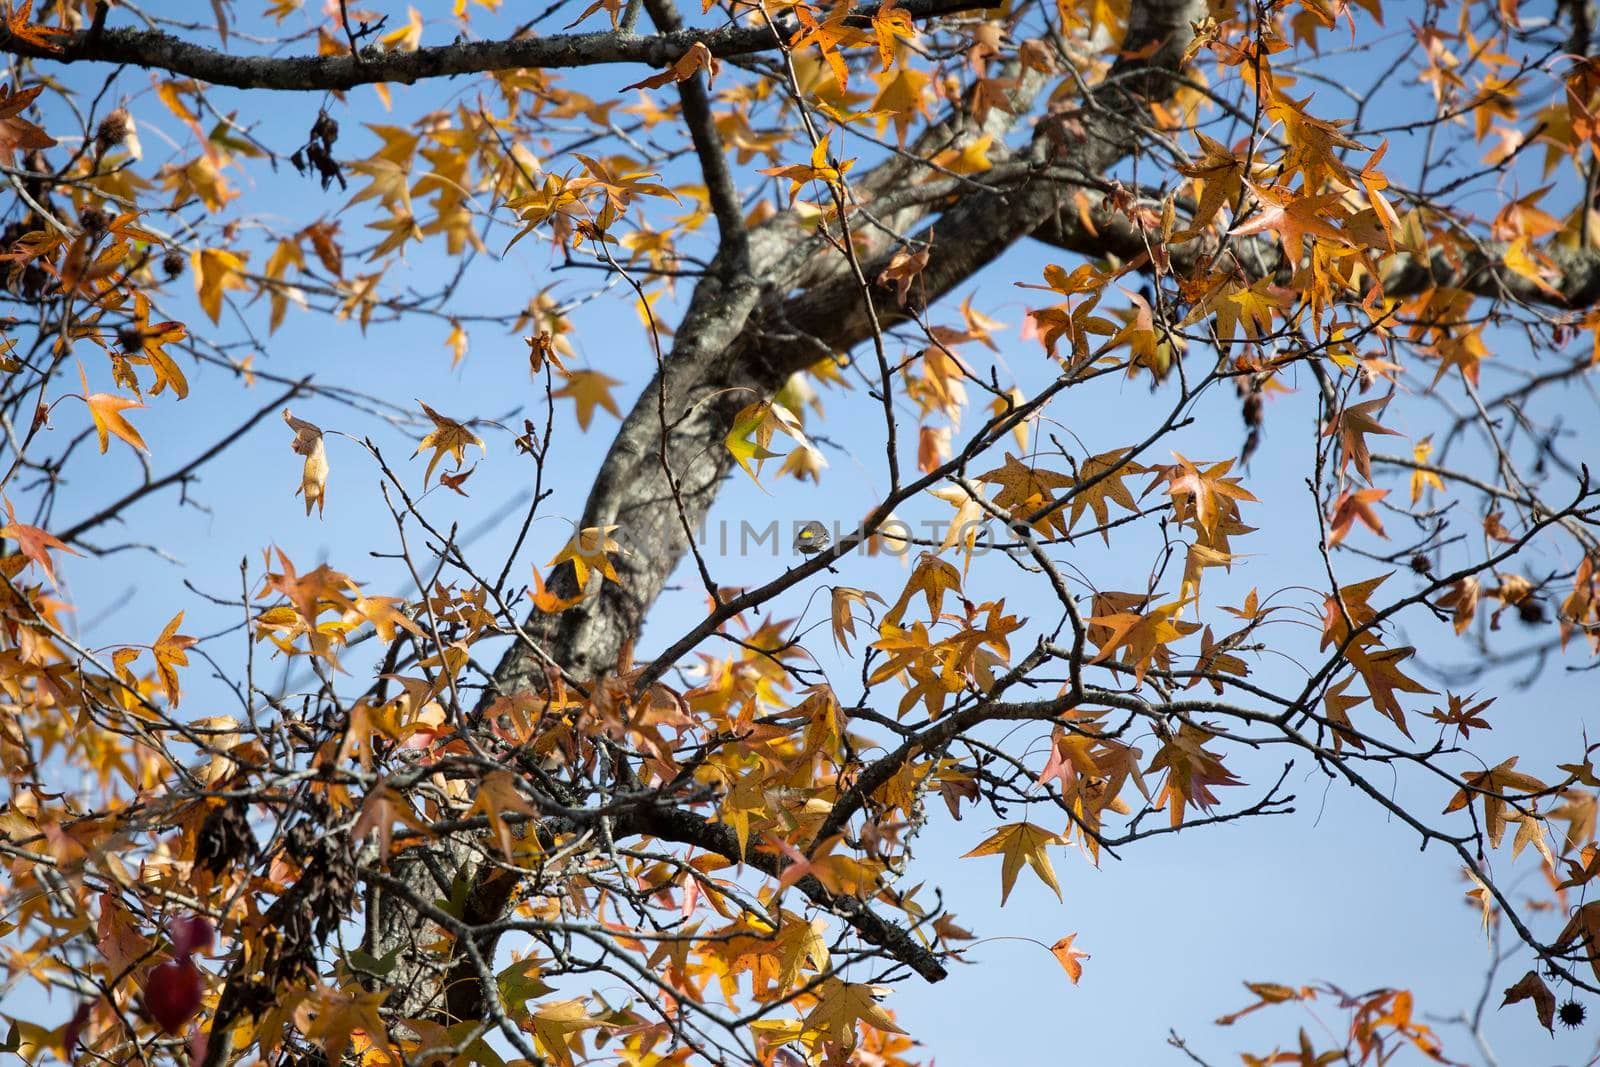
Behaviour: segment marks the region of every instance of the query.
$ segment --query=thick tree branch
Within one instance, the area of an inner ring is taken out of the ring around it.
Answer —
[[[698,158],[712,208],[718,223],[719,259],[726,270],[737,273],[748,269],[748,238],[737,190],[725,155],[726,149],[715,123],[704,74],[698,72],[678,84],[682,114]],[[667,33],[682,32],[683,22],[672,0],[645,0],[645,7],[658,30]]]
[[[665,68],[699,42],[719,58],[759,53],[776,47],[773,27],[732,25],[710,30],[685,30],[649,36],[611,31],[450,44],[411,51],[293,57],[241,57],[193,43],[161,31],[121,29],[78,32],[51,49],[14,36],[0,22],[0,52],[67,63],[94,62],[131,65],[199,79],[210,84],[245,89],[292,91],[343,90],[366,84],[392,82],[411,83],[426,79],[519,68],[568,68],[627,62]],[[982,7],[971,0],[909,0],[898,7],[918,19]],[[867,27],[876,6],[863,8],[855,20]]]
[[[1505,243],[1486,242],[1473,252],[1451,255],[1438,250],[1426,264],[1408,253],[1391,257],[1385,262],[1384,293],[1392,297],[1412,296],[1432,287],[1457,288],[1484,298],[1567,309],[1584,309],[1600,301],[1600,251],[1552,246],[1538,249],[1560,272],[1543,287],[1504,265]],[[1051,218],[1032,233],[1033,238],[1068,251],[1097,258],[1115,256],[1127,261],[1147,253],[1149,238],[1126,216],[1103,207],[1090,212],[1087,224],[1078,212],[1065,212]],[[1229,238],[1225,247],[1217,234],[1207,234],[1192,240],[1166,246],[1175,273],[1188,274],[1206,259],[1218,260],[1213,269],[1222,265],[1221,252],[1253,278],[1272,277],[1287,285],[1291,268],[1284,260],[1281,245],[1274,236]]]

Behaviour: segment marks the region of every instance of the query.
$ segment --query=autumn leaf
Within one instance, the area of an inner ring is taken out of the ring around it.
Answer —
[[[373,1043],[381,1047],[387,1043],[387,1028],[379,1012],[380,1007],[389,994],[387,990],[369,991],[354,983],[344,989],[318,988],[312,998],[303,1004],[296,1013],[297,1024],[308,1039],[318,1044],[328,1063],[339,1063],[351,1042],[353,1033],[360,1031]]]
[[[1464,895],[1481,913],[1481,930],[1487,935],[1494,910],[1495,901],[1493,894],[1476,871],[1469,867],[1463,867],[1463,873],[1473,888],[1466,891]]]
[[[135,295],[135,314],[132,322],[118,333],[129,361],[141,361],[147,364],[155,374],[155,383],[151,391],[152,395],[158,395],[169,385],[179,400],[185,399],[189,392],[187,379],[173,358],[165,350],[165,345],[182,341],[187,337],[187,331],[183,324],[169,321],[149,324],[150,301],[142,292]]]
[[[1015,520],[1029,522],[1034,530],[1047,536],[1067,533],[1069,525],[1062,508],[1056,506],[1055,490],[1071,487],[1075,483],[1071,476],[1025,464],[1009,451],[1004,454],[1004,464],[998,468],[978,475],[976,480],[1001,486],[994,499],[995,505],[1003,509]]]
[[[979,537],[986,533],[986,524],[991,514],[980,500],[960,484],[928,489],[929,494],[955,508],[955,514],[945,524],[945,535],[939,547],[940,553],[960,543],[963,553],[963,578],[970,568],[972,559],[977,549]]]
[[[843,1052],[855,1049],[857,1042],[856,1023],[863,1023],[881,1032],[900,1034],[904,1033],[877,1001],[885,991],[882,987],[844,982],[836,978],[827,978],[817,989],[817,1003],[803,1019],[805,1030],[817,1033],[821,1041]]]
[[[356,591],[356,585],[349,577],[324,563],[303,575],[299,573],[282,549],[276,549],[281,573],[267,573],[263,596],[275,593],[285,597],[308,626],[316,626],[319,614],[331,609],[342,611],[353,610],[354,605],[347,595]]]
[[[144,1008],[165,1033],[172,1034],[181,1033],[185,1025],[198,1011],[202,1003],[203,979],[201,972],[191,959],[170,960],[151,969],[146,977],[142,994]]]
[[[1169,809],[1171,824],[1174,828],[1182,825],[1186,806],[1191,803],[1208,812],[1220,802],[1211,790],[1215,787],[1245,784],[1227,770],[1218,756],[1205,748],[1204,743],[1214,737],[1210,732],[1195,724],[1184,722],[1176,733],[1169,733],[1145,773],[1166,770],[1167,774],[1156,800],[1157,805],[1165,804]]]
[[[789,49],[797,51],[814,42],[831,69],[841,90],[848,85],[849,70],[840,52],[840,44],[855,42],[858,38],[858,32],[845,24],[851,5],[837,2],[822,22],[818,21],[810,5],[799,5],[794,9],[800,25],[789,41]]]
[[[1128,512],[1138,511],[1138,506],[1124,482],[1127,477],[1147,472],[1147,467],[1125,458],[1132,449],[1122,448],[1086,458],[1079,464],[1078,477],[1072,497],[1068,529],[1073,529],[1086,509],[1092,512],[1106,545],[1110,545],[1110,531],[1107,525],[1110,521],[1108,502],[1115,503]]]
[[[1168,483],[1166,491],[1174,500],[1186,502],[1201,533],[1209,539],[1214,536],[1221,522],[1241,501],[1254,502],[1258,499],[1241,486],[1237,477],[1226,477],[1235,462],[1231,459],[1208,465],[1203,469],[1175,451],[1176,464],[1161,471]]]
[[[426,486],[437,464],[448,454],[454,459],[456,470],[460,470],[465,461],[465,450],[468,445],[476,445],[480,452],[486,451],[483,441],[463,424],[438,413],[427,404],[419,400],[418,404],[434,424],[434,429],[424,436],[413,454],[413,458],[427,448],[435,450],[425,470],[424,485]]]
[[[1346,537],[1357,520],[1381,537],[1386,537],[1381,521],[1371,506],[1389,493],[1386,489],[1368,488],[1359,490],[1344,490],[1336,500],[1329,520],[1329,546],[1337,545]]]
[[[16,541],[21,555],[38,565],[52,585],[57,584],[49,551],[58,550],[74,555],[82,555],[53,535],[36,526],[18,522],[11,502],[8,498],[4,501],[8,522],[4,527],[0,527],[0,536]]]
[[[886,0],[872,17],[872,26],[882,69],[887,70],[893,64],[897,47],[897,40],[916,40],[918,32],[909,13],[896,7],[897,0]]]
[[[295,437],[291,444],[292,450],[297,454],[305,456],[301,485],[295,495],[303,495],[308,517],[314,502],[321,517],[325,503],[325,495],[329,466],[326,455],[323,431],[313,423],[292,416],[290,409],[285,408],[281,416],[294,432]]]
[[[831,595],[831,623],[835,644],[844,652],[849,653],[848,638],[855,636],[855,621],[851,612],[851,604],[859,604],[865,608],[868,600],[875,600],[880,604],[886,603],[881,596],[869,590],[863,590],[845,586],[834,586]]]
[[[179,611],[164,628],[152,647],[158,676],[167,698],[175,708],[179,702],[180,692],[176,667],[188,665],[187,650],[197,643],[197,638],[177,633],[185,612]]]
[[[479,783],[469,815],[480,814],[485,817],[506,861],[516,863],[516,854],[513,850],[513,839],[520,837],[505,819],[507,814],[536,816],[536,809],[517,789],[517,776],[502,770],[489,772]]]
[[[587,430],[592,420],[596,407],[602,408],[617,418],[621,418],[620,411],[610,392],[612,388],[623,383],[598,371],[588,370],[568,371],[555,362],[556,367],[566,383],[550,394],[554,398],[572,398],[576,406],[576,416],[580,430]]]
[[[760,173],[790,180],[790,199],[792,203],[803,185],[813,180],[836,186],[853,165],[853,159],[836,165],[830,161],[828,150],[828,137],[824,136],[814,146],[808,165],[794,165],[762,169]]]
[[[1424,492],[1430,489],[1442,492],[1446,489],[1439,475],[1427,467],[1432,451],[1431,436],[1420,439],[1413,447],[1413,462],[1416,466],[1410,477],[1410,485],[1411,501],[1414,507],[1420,501]]]
[[[402,629],[420,638],[423,634],[422,627],[407,614],[405,601],[397,597],[361,595],[357,597],[352,610],[360,618],[373,626],[380,640],[387,642],[394,641],[398,629]]]
[[[1581,905],[1574,911],[1566,925],[1555,939],[1553,946],[1557,951],[1581,951],[1588,959],[1596,978],[1600,980],[1600,901],[1590,901]]]
[[[1332,729],[1335,752],[1339,752],[1346,742],[1359,751],[1365,751],[1367,745],[1354,727],[1349,717],[1349,710],[1365,702],[1368,697],[1351,695],[1346,692],[1355,675],[1347,675],[1334,685],[1328,687],[1323,696],[1324,713]]]
[[[620,551],[620,546],[610,536],[619,526],[611,525],[601,528],[584,528],[576,533],[547,566],[555,567],[564,562],[570,562],[574,569],[578,587],[582,591],[588,588],[588,576],[592,572],[620,585],[620,581],[607,554]]]
[[[1561,272],[1550,259],[1531,248],[1528,236],[1522,235],[1513,240],[1505,249],[1502,255],[1505,266],[1536,286],[1548,295],[1557,299],[1561,299],[1561,290],[1550,282],[1560,280]]]
[[[895,289],[897,303],[904,308],[911,288],[928,264],[932,250],[931,243],[915,252],[902,249],[895,252],[887,265],[878,275],[877,282],[880,286],[887,286],[892,283]]]
[[[451,329],[446,339],[446,347],[451,351],[451,369],[458,367],[466,355],[469,344],[468,335],[458,320],[451,320]]]
[[[1077,933],[1066,935],[1049,947],[1066,972],[1073,985],[1079,984],[1083,969],[1080,960],[1090,958],[1089,955],[1075,948],[1073,943]]]
[[[462,497],[466,497],[470,495],[461,487],[477,468],[475,464],[473,467],[459,473],[441,472],[440,484],[450,489]]]
[[[1001,877],[1003,907],[1024,863],[1031,867],[1041,880],[1061,899],[1061,891],[1046,850],[1049,845],[1062,843],[1062,837],[1025,821],[1005,825],[961,858],[967,858],[1000,854],[1003,858]]]
[[[1554,994],[1535,970],[1530,970],[1520,979],[1505,990],[1502,1007],[1525,1000],[1532,1000],[1539,1023],[1552,1033],[1556,1003]]]
[[[1217,215],[1223,206],[1236,204],[1243,189],[1246,160],[1236,155],[1220,143],[1197,131],[1196,136],[1204,152],[1202,159],[1190,164],[1178,164],[1176,168],[1181,174],[1195,181],[1202,189],[1197,205],[1192,212],[1189,229],[1172,236],[1173,243],[1181,243],[1199,236]]]
[[[776,433],[781,431],[803,447],[809,447],[809,442],[796,415],[775,399],[758,401],[743,408],[735,417],[732,425],[724,439],[724,444],[742,469],[759,485],[759,475],[765,460],[781,455],[767,448]]]
[[[1468,574],[1455,582],[1446,593],[1435,602],[1437,606],[1451,611],[1454,630],[1459,635],[1469,627],[1475,616],[1480,597],[1481,585],[1477,578]]]
[[[923,553],[919,558],[900,596],[886,614],[884,620],[885,625],[898,626],[912,598],[919,593],[923,595],[929,611],[930,621],[937,622],[940,618],[946,591],[960,592],[961,577],[953,565],[930,553]]]
[[[624,87],[621,91],[660,88],[671,83],[685,81],[704,69],[707,76],[708,89],[714,83],[716,75],[720,69],[720,64],[703,42],[697,41],[686,52],[665,71]]]
[[[90,393],[84,371],[80,365],[80,377],[83,383],[83,395],[95,428],[101,455],[108,451],[109,435],[114,435],[139,451],[149,451],[142,437],[123,415],[122,411],[144,407],[143,402],[105,393]]]
[[[1398,435],[1399,431],[1387,428],[1377,422],[1377,414],[1391,401],[1392,395],[1357,404],[1342,409],[1337,418],[1324,432],[1325,437],[1337,434],[1343,453],[1340,472],[1353,460],[1358,472],[1365,481],[1371,482],[1371,460],[1364,434],[1370,433]]]
[[[1308,988],[1296,989],[1292,987],[1276,983],[1258,982],[1245,982],[1245,987],[1259,999],[1255,1002],[1238,1011],[1217,1018],[1214,1023],[1219,1026],[1231,1026],[1241,1018],[1265,1007],[1297,1000],[1315,1000],[1315,992]]]
[[[378,835],[378,854],[380,863],[387,863],[392,850],[393,824],[398,821],[412,830],[425,831],[427,826],[415,813],[403,796],[381,781],[365,797],[350,832],[352,842],[358,845],[374,832]]]
[[[586,570],[579,582],[580,594],[569,598],[561,598],[548,591],[539,569],[536,567],[533,573],[535,588],[528,594],[539,611],[546,614],[554,614],[565,610],[581,602],[583,598],[581,591],[583,584],[582,577],[586,577]],[[574,556],[574,567],[579,566]]]
[[[1454,726],[1463,740],[1469,738],[1471,729],[1476,728],[1484,730],[1492,729],[1490,725],[1480,714],[1496,699],[1491,697],[1476,704],[1470,703],[1476,695],[1466,696],[1450,693],[1447,696],[1448,710],[1435,709],[1428,713],[1429,717],[1446,726]]]
[[[1350,244],[1348,238],[1327,220],[1340,218],[1342,194],[1296,195],[1246,182],[1258,200],[1256,214],[1227,231],[1233,236],[1243,236],[1271,232],[1278,234],[1290,263],[1300,262],[1306,237],[1319,238],[1342,245]]]
[[[582,1032],[607,1025],[603,1019],[592,1016],[582,999],[571,999],[541,1004],[532,1013],[525,1026],[533,1034],[538,1046],[554,1062],[564,1067],[575,1067],[574,1049],[582,1053]]]
[[[220,248],[205,248],[194,251],[192,258],[197,295],[202,308],[213,323],[219,324],[223,297],[226,291],[243,289],[247,287],[241,275],[245,265],[245,256]]]
[[[39,150],[55,146],[57,141],[32,122],[22,118],[21,114],[43,90],[43,85],[29,89],[13,89],[9,86],[0,86],[0,158],[10,161],[17,150]],[[10,33],[19,34],[15,15],[7,19]],[[27,0],[22,12],[22,19],[25,23],[27,8],[31,6],[31,0]]]
[[[1434,692],[1403,673],[1399,665],[1416,653],[1410,646],[1374,650],[1353,644],[1345,653],[1347,659],[1363,677],[1375,707],[1392,721],[1406,736],[1410,736],[1403,709],[1394,695],[1396,691],[1418,694],[1430,694]]]
[[[1548,788],[1542,781],[1515,769],[1520,757],[1512,756],[1488,770],[1464,772],[1461,777],[1465,787],[1456,792],[1444,810],[1446,814],[1465,809],[1476,800],[1482,803],[1484,828],[1491,847],[1498,847],[1509,820],[1507,816],[1508,807],[1515,804],[1514,816],[1532,806],[1531,798]]]
[[[1189,602],[1180,600],[1171,602],[1143,611],[1127,611],[1089,617],[1086,622],[1101,629],[1100,635],[1091,635],[1100,649],[1090,663],[1102,662],[1120,650],[1123,661],[1133,665],[1135,685],[1142,685],[1146,674],[1152,665],[1162,665],[1169,660],[1167,645],[1199,630],[1199,624],[1180,621],[1178,617]]]

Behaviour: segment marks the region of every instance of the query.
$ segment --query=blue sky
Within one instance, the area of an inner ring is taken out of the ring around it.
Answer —
[[[1003,911],[995,859],[958,860],[999,822],[983,810],[931,822],[910,880],[938,885],[961,924],[984,937],[1029,937],[1047,944],[1072,931],[1092,958],[1075,988],[1044,949],[1015,939],[981,942],[942,985],[902,984],[888,1002],[943,1067],[1015,1062],[1184,1063],[1165,1043],[1171,1027],[1213,1063],[1236,1062],[1235,1049],[1263,1052],[1317,1022],[1292,1007],[1261,1013],[1227,1032],[1210,1021],[1251,1001],[1240,981],[1334,982],[1354,992],[1388,984],[1413,988],[1422,1011],[1450,1015],[1471,1007],[1481,987],[1486,951],[1452,857],[1420,843],[1364,799],[1300,761],[1286,784],[1297,795],[1295,814],[1155,838],[1093,868],[1069,849],[1054,853],[1063,901],[1025,872]],[[294,494],[301,467],[275,414],[204,468],[180,509],[171,490],[138,504],[125,527],[101,539],[157,543],[175,562],[139,550],[59,565],[91,647],[150,641],[176,610],[186,610],[185,633],[208,634],[236,625],[239,614],[196,596],[236,597],[242,558],[257,581],[264,548],[278,546],[303,569],[325,559],[373,592],[404,593],[408,583],[396,562],[368,556],[397,547],[372,466],[353,442],[330,436],[327,513],[307,518]],[[306,374],[405,406],[418,397],[448,415],[516,426],[541,408],[520,337],[497,326],[471,326],[469,354],[452,370],[443,319],[357,327],[293,311],[277,334],[264,335],[264,303],[244,310],[262,338],[255,367],[292,380]],[[1303,378],[1295,395],[1269,401],[1265,444],[1250,465],[1244,520],[1265,530],[1237,544],[1246,557],[1228,574],[1207,575],[1206,603],[1238,604],[1248,590],[1323,585],[1312,499],[1303,482],[1314,448],[1313,382]],[[820,487],[766,478],[767,494],[737,471],[712,512],[712,524],[819,518],[847,523],[865,512],[885,483],[877,406],[859,389],[822,391],[828,416],[807,426],[833,443]],[[1576,755],[1595,702],[1578,655],[1555,658],[1535,686],[1504,688],[1478,752],[1488,764],[1517,752],[1535,775]],[[163,395],[132,417],[151,445],[153,471],[172,470],[271,398],[278,387],[262,381],[247,391],[219,369],[184,364],[194,392],[183,403]],[[559,404],[551,498],[512,574],[524,582],[565,543],[617,421],[602,412],[586,434]],[[976,305],[1011,326],[999,336],[1001,372],[1030,394],[1056,375],[1037,343],[1017,337],[1026,309],[1042,302],[1011,283],[1038,281],[1043,265],[1073,259],[1028,245],[972,281]],[[1103,379],[1050,409],[1051,429],[1080,456],[1124,444],[1171,403],[1140,380]],[[351,247],[370,214],[289,169],[254,161],[233,177],[244,193],[235,206],[288,229],[339,216]],[[578,362],[620,379],[623,411],[648,378],[654,359],[629,301],[605,296],[573,311]],[[435,488],[425,502],[434,521],[473,531],[525,496],[532,470],[503,430],[479,425],[488,449],[461,498]],[[594,284],[593,272],[556,271],[543,246],[528,240],[503,263],[479,262],[452,312],[506,313],[546,286],[574,298]],[[369,88],[330,108],[343,127],[338,154],[354,158],[377,146],[361,121],[401,124],[479,87],[467,79],[448,85],[394,86],[394,112],[386,116]],[[299,145],[323,101],[311,94],[258,95],[216,91],[213,100],[283,153]],[[1524,1005],[1489,1015],[1488,1033],[1505,1064],[1583,1063],[1591,1037],[1546,1038]],[[133,453],[115,444],[109,456],[71,467],[50,525],[67,528],[139,477]],[[1148,534],[1063,548],[1061,558],[1105,588],[1141,588],[1155,546]],[[149,171],[169,157],[168,139],[192,155],[193,137],[157,102],[143,72],[127,71],[117,83],[139,123]],[[412,454],[417,436],[355,409],[314,398],[293,403],[296,416],[379,444],[393,466]],[[1203,405],[1170,446],[1194,459],[1236,456],[1244,432],[1231,393]],[[1055,617],[1039,590],[1002,557],[975,560],[966,589],[1049,624]],[[639,645],[648,656],[704,609],[693,578],[661,599]],[[791,558],[717,553],[707,549],[715,577],[725,584],[754,584],[790,565]],[[893,594],[908,573],[897,559],[847,558],[836,581]],[[228,714],[234,708],[199,657],[186,675],[186,714]],[[1229,792],[1254,800],[1286,758],[1271,749],[1228,758],[1250,787]],[[1402,634],[1427,660],[1457,661],[1465,651],[1441,624]],[[515,537],[515,517],[483,529],[471,554],[496,570]],[[574,76],[569,83],[601,99],[645,73],[620,66]],[[1436,408],[1403,402],[1386,421],[1412,440],[1438,429]],[[1402,774],[1394,795],[1429,815],[1443,809],[1449,792]],[[794,590],[773,605],[774,615],[823,624],[827,598]],[[420,289],[446,269],[436,245],[413,246],[407,269]],[[201,646],[230,672],[239,669],[245,637],[235,629]],[[1261,663],[1258,683],[1297,687],[1301,670],[1285,656]],[[1589,399],[1571,394],[1549,401],[1579,427],[1593,414]],[[205,328],[185,282],[174,287],[169,312]],[[1491,640],[1502,650],[1545,639],[1511,622]],[[424,44],[449,41],[443,3],[417,6],[432,19]],[[1341,583],[1389,569],[1342,553]],[[1507,333],[1498,359],[1530,366],[1526,341]],[[54,434],[81,431],[82,407],[58,406]],[[1419,148],[1396,137],[1387,165],[1401,175]],[[1571,454],[1600,468],[1600,447],[1593,438],[1569,442]],[[1308,631],[1282,628],[1287,653],[1315,649]],[[944,518],[950,509],[930,497],[902,517]],[[1490,999],[1530,966],[1525,956],[1508,964]],[[62,78],[79,89],[99,81],[100,72],[67,70]],[[1485,215],[1503,193],[1489,186],[1471,195]],[[1492,360],[1485,372],[1486,394],[1509,382]],[[1469,1039],[1447,1028],[1448,1048],[1471,1059]],[[1301,589],[1286,600],[1320,611],[1320,595]],[[1401,570],[1387,591],[1411,592],[1416,579]],[[820,626],[811,643],[827,663],[831,645]],[[1323,1005],[1317,1015],[1339,1031],[1343,1014]],[[244,337],[230,311],[217,336]],[[500,225],[487,240],[497,252],[513,232]],[[421,460],[404,468],[413,490],[421,485]],[[836,676],[841,695],[854,697],[850,670]],[[1354,545],[1380,551],[1371,535],[1355,533]],[[368,668],[352,655],[352,689]],[[153,9],[189,13],[191,4],[156,4]]]

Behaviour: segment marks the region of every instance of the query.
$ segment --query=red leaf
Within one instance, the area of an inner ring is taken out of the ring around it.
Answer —
[[[178,961],[170,961],[155,968],[151,971],[144,990],[144,1004],[149,1015],[167,1034],[177,1034],[199,1009],[202,998],[202,983],[200,971],[188,958]]]

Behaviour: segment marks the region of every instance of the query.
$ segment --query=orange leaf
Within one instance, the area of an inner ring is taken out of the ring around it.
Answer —
[[[17,522],[11,502],[7,499],[4,504],[9,522],[0,529],[0,537],[9,538],[17,542],[19,552],[29,560],[39,565],[52,585],[57,584],[48,550],[59,550],[75,555],[82,555],[39,527]]]
[[[1372,505],[1387,495],[1388,490],[1372,488],[1354,491],[1346,490],[1335,501],[1334,509],[1329,521],[1329,546],[1337,545],[1347,536],[1353,524],[1357,519],[1380,537],[1386,537],[1381,521],[1373,510]]]
[[[57,141],[31,122],[19,116],[42,90],[43,86],[36,86],[32,89],[12,91],[9,87],[0,87],[0,158],[9,161],[17,149],[27,150],[48,148],[56,145]]]
[[[96,431],[101,455],[108,451],[109,435],[114,435],[140,451],[149,452],[148,448],[140,434],[125,418],[120,412],[132,408],[141,408],[145,406],[142,402],[107,393],[89,393],[86,377],[80,365],[80,376],[83,382],[85,401],[89,409]]]
[[[1052,945],[1050,949],[1065,970],[1073,985],[1078,984],[1082,974],[1082,965],[1078,960],[1090,958],[1089,955],[1073,947],[1073,942],[1076,935],[1075,933],[1064,936]]]
[[[697,41],[667,70],[624,87],[623,92],[634,89],[645,89],[660,88],[670,83],[685,81],[703,69],[706,73],[708,86],[712,85],[721,65],[703,42]]]
[[[1338,418],[1324,432],[1324,437],[1337,434],[1343,453],[1340,472],[1353,460],[1361,477],[1371,484],[1370,454],[1363,434],[1369,433],[1399,435],[1398,431],[1379,425],[1375,412],[1381,412],[1392,397],[1386,396],[1347,407],[1339,413]]]
[[[508,862],[515,862],[512,846],[514,834],[504,815],[511,813],[531,816],[536,814],[534,806],[517,791],[515,776],[506,771],[494,771],[484,777],[479,785],[475,799],[469,814],[481,814],[485,816]]]

